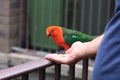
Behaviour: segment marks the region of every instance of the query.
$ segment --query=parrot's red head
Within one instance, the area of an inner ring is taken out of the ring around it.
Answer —
[[[63,34],[62,28],[59,26],[49,26],[46,30],[46,35],[51,37],[62,36]]]
[[[70,48],[70,46],[66,44],[63,36],[63,32],[62,27],[58,26],[49,26],[46,30],[46,35],[51,37],[56,44],[57,45],[65,49],[66,50]]]
[[[46,35],[51,37],[56,44],[57,45],[65,49],[66,51],[69,47],[70,49],[70,46],[66,44],[64,40],[62,27],[58,26],[49,26],[46,30]]]

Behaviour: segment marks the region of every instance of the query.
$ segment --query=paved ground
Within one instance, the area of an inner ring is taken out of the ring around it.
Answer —
[[[8,59],[6,55],[7,54],[1,53],[0,54],[0,69],[3,69],[8,67],[7,64],[8,63]]]

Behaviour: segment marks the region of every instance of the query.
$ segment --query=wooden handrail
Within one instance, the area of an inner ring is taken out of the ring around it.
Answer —
[[[0,80],[6,80],[14,78],[20,76],[24,74],[29,73],[36,70],[48,67],[53,65],[54,63],[48,60],[45,59],[42,59],[33,61],[23,64],[19,65],[9,68],[1,70],[0,71]]]
[[[6,69],[0,70],[0,80],[8,80],[13,79],[17,77],[22,77],[22,80],[29,80],[29,73],[36,71],[39,71],[39,80],[45,80],[45,72],[46,74],[45,70],[46,68],[54,65],[55,67],[55,72],[53,76],[54,76],[54,80],[60,80],[61,78],[61,64],[58,64],[48,60],[44,58],[42,59],[41,59],[29,62],[22,64],[12,67]],[[88,72],[88,59],[84,59],[83,62],[82,80],[87,80],[88,74],[87,76]],[[75,65],[71,65],[70,67],[69,65],[69,72],[68,79],[71,80],[75,80]]]

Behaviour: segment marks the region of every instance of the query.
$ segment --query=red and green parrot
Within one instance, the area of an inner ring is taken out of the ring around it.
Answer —
[[[83,33],[82,32],[70,29],[59,26],[51,26],[47,27],[46,31],[46,35],[49,37],[51,37],[57,46],[62,48],[66,50],[69,49],[72,44],[77,41],[83,42],[87,42],[92,40],[93,38],[94,40],[94,37]]]
[[[46,31],[46,35],[52,38],[55,43],[57,46],[62,48],[66,50],[69,49],[72,44],[77,41],[83,42],[87,42],[93,40],[94,38],[95,37],[82,33],[82,32],[70,29],[59,26],[50,26],[48,27],[47,27]]]

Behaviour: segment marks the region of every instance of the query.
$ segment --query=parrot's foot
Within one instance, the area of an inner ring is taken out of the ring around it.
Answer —
[[[64,54],[65,53],[65,49],[61,47],[58,47],[58,50],[55,52],[59,54]]]
[[[64,54],[65,52],[65,50],[60,50],[55,53],[61,54]]]

